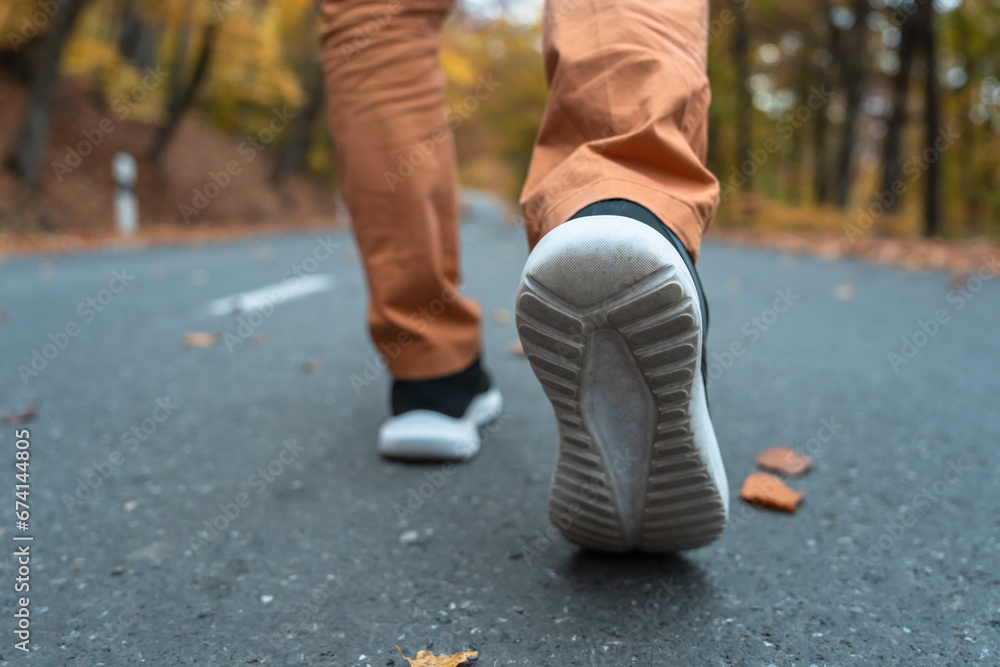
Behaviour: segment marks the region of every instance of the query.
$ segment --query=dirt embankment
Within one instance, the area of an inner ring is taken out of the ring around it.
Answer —
[[[126,106],[108,108],[70,79],[62,79],[55,93],[48,144],[37,188],[29,188],[8,169],[0,169],[0,254],[16,254],[21,251],[71,249],[104,243],[117,236],[112,211],[113,182],[111,172],[112,156],[121,151],[133,155],[138,163],[138,179],[135,190],[139,202],[140,234],[126,243],[169,241],[190,242],[262,231],[336,226],[336,199],[332,187],[305,175],[292,175],[277,189],[269,181],[273,162],[268,148],[260,141],[230,137],[199,121],[194,113],[186,116],[159,164],[146,161],[156,128],[129,120]],[[0,76],[0,156],[10,156],[20,127],[28,90],[4,74]]]

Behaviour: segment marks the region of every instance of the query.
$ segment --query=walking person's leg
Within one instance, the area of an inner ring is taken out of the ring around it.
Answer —
[[[559,423],[560,445],[549,505],[551,520],[571,542],[604,550],[672,551],[703,546],[718,537],[726,521],[728,487],[707,405],[703,364],[707,311],[693,261],[717,205],[718,183],[704,165],[710,91],[706,72],[708,5],[704,0],[548,0],[543,51],[550,94],[522,198],[531,252],[517,297],[518,330],[533,369],[553,405]]]
[[[499,413],[501,400],[480,365],[480,306],[458,293],[457,172],[453,138],[446,119],[444,77],[439,66],[441,27],[455,0],[320,0],[320,41],[327,88],[330,125],[336,147],[339,182],[366,271],[370,296],[368,318],[371,335],[393,378],[392,417],[379,432],[379,450],[388,456],[466,458],[478,450],[477,424]]]
[[[545,17],[544,54],[550,93],[521,200],[531,246],[588,204],[605,199],[624,198],[642,205],[671,227],[695,257],[699,251],[701,235],[713,218],[719,193],[718,182],[705,165],[710,90],[707,72],[708,3],[704,0],[548,0]]]

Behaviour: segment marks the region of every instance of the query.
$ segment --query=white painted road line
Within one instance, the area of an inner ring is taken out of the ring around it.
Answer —
[[[209,314],[221,316],[249,312],[293,300],[310,294],[332,289],[336,282],[335,278],[328,274],[320,274],[289,279],[271,285],[211,301],[207,306]]]

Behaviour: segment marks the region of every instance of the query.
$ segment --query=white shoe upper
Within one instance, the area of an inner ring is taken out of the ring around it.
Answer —
[[[462,417],[456,418],[430,410],[412,410],[388,419],[379,429],[377,444],[379,453],[390,458],[425,460],[468,460],[477,454],[482,443],[479,429],[500,416],[503,402],[500,390],[495,387],[473,398]]]

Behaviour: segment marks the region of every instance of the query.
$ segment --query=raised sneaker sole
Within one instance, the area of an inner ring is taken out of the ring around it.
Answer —
[[[627,217],[600,215],[569,220],[544,236],[527,260],[516,299],[516,323],[525,354],[554,409],[558,423],[559,447],[549,498],[549,518],[566,539],[580,546],[605,551],[673,552],[705,546],[721,536],[728,511],[728,486],[714,430],[709,416],[702,373],[703,328],[696,284],[678,251],[653,228]]]
[[[455,418],[429,410],[413,410],[391,418],[382,424],[378,432],[377,446],[379,453],[388,458],[420,460],[466,460],[478,453],[481,443],[479,429],[499,417],[502,411],[502,395],[495,387],[474,398],[461,418]]]

